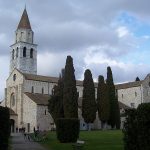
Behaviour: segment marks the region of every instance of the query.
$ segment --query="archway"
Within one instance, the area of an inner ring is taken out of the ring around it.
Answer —
[[[14,133],[15,129],[15,120],[11,119],[10,120],[11,128],[11,132]]]

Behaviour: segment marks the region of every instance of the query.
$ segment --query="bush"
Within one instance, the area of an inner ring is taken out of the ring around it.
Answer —
[[[137,123],[136,114],[136,110],[134,109],[130,109],[132,110],[126,110],[125,114],[126,116],[126,122],[124,123],[124,127],[123,131],[124,135],[124,150],[138,150],[136,149],[137,145]]]
[[[123,131],[124,133],[124,149],[127,150],[150,150],[150,116],[150,103],[143,103],[142,105],[141,103],[137,109],[138,110],[128,110],[126,113],[126,122],[125,122]]]
[[[1,107],[0,105],[0,150],[7,150],[8,148],[8,142],[10,134],[10,118],[9,109],[5,107]]]
[[[139,106],[137,110],[137,115],[138,125],[137,123],[138,127],[138,144],[139,150],[150,150],[150,103],[146,103],[139,105]]]
[[[57,138],[61,143],[65,143],[76,142],[78,137],[79,137],[79,119],[75,118],[59,118],[58,120],[57,118],[56,124],[56,128]]]

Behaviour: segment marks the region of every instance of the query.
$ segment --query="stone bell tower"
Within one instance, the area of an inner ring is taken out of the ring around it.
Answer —
[[[15,68],[19,70],[24,73],[33,74],[37,74],[37,44],[34,44],[34,33],[32,30],[28,16],[26,9],[27,8],[25,8],[22,15],[21,19],[18,25],[17,29],[15,33],[15,42],[14,44],[9,47],[11,47],[10,56],[10,75]]]

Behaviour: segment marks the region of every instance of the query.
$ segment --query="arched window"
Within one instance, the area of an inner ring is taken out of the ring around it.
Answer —
[[[18,48],[17,46],[16,53],[16,59],[18,56]]]
[[[26,57],[26,47],[24,47],[23,50],[23,57]]]
[[[44,88],[42,88],[42,94],[44,94]]]
[[[46,116],[47,112],[45,109],[45,114]]]
[[[16,74],[14,74],[13,77],[13,81],[17,80],[16,79]]]
[[[32,86],[31,92],[34,93],[34,87]]]
[[[31,48],[30,51],[30,58],[33,58],[33,48]]]
[[[15,104],[15,96],[13,92],[11,95],[11,102],[12,108]]]
[[[14,50],[13,48],[12,54],[12,58],[14,61]]]

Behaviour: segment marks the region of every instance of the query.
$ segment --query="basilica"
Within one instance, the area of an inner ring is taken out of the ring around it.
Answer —
[[[47,107],[50,96],[54,85],[57,85],[58,78],[56,77],[37,75],[37,45],[34,41],[34,33],[31,26],[26,9],[24,10],[19,23],[17,29],[15,33],[15,42],[11,45],[10,56],[10,69],[9,76],[6,81],[5,97],[1,104],[3,106],[7,106],[10,110],[11,128],[12,132],[15,132],[16,128],[25,128],[27,132],[32,132],[34,128],[41,130],[51,130],[55,128],[55,125],[53,119],[49,113]],[[150,102],[150,75],[148,74],[144,80],[115,85],[116,89],[116,93],[118,97],[120,112],[123,113],[125,109],[133,108],[137,108],[139,104],[146,102]],[[82,102],[82,89],[83,91],[82,81],[77,81],[76,83],[77,89],[79,93],[78,107],[78,111],[80,122],[80,127],[82,130],[86,129],[86,125],[83,118],[81,114]],[[99,120],[97,114],[97,118],[91,127],[94,129],[101,129],[101,124]],[[123,124],[124,118],[121,118],[121,125]],[[97,89],[97,83],[95,83],[95,89]]]

